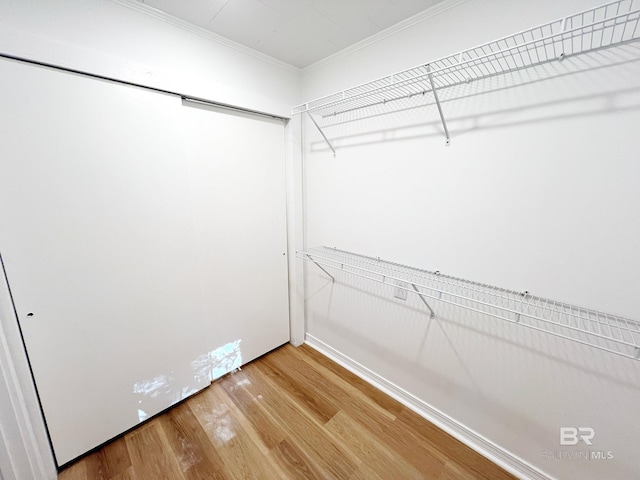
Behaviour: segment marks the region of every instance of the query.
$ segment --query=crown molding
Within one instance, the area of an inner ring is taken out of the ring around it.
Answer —
[[[300,68],[236,42],[167,13],[154,8],[135,0],[111,0],[112,2],[146,15],[181,29],[198,35],[218,44],[231,48],[239,52],[292,72],[306,74],[381,41],[386,38],[427,20],[461,4],[469,0],[445,0],[379,32],[363,40],[341,50],[304,68]]]
[[[181,29],[198,35],[218,44],[231,48],[241,53],[271,64],[280,68],[296,73],[300,73],[301,69],[297,67],[229,39],[167,13],[161,11],[135,0],[111,0],[112,2],[146,15]]]
[[[366,48],[406,29],[410,28],[457,6],[469,0],[445,0],[437,4],[387,28],[360,41],[310,65],[301,69],[302,75],[310,73],[340,59],[348,56],[362,49]]]

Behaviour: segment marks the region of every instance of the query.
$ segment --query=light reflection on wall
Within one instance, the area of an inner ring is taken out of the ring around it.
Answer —
[[[242,359],[240,347],[241,340],[236,340],[209,352],[201,355],[190,363],[194,374],[194,378],[198,381],[205,380],[209,382],[214,380],[231,371],[238,368],[242,365]]]
[[[212,381],[242,366],[242,358],[240,346],[241,338],[213,350],[200,355],[190,363],[191,374],[191,380],[188,385],[183,385],[174,375],[173,371],[168,375],[161,374],[147,380],[136,382],[133,387],[133,392],[138,400],[137,409],[137,414],[139,422],[146,420],[149,416],[159,412],[184,399],[203,388]]]

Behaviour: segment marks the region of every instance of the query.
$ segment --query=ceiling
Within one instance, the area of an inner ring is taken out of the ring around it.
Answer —
[[[418,13],[443,0],[137,0],[141,3],[169,14],[297,67],[303,68],[356,43]]]

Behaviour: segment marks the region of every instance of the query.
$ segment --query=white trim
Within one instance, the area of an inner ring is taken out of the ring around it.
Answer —
[[[110,0],[113,2],[171,25],[201,36],[211,41],[233,49],[239,52],[274,65],[288,71],[299,73],[301,69],[295,66],[246,46],[186,21],[135,0]]]
[[[8,464],[2,464],[2,472],[7,478],[24,479],[31,478],[55,480],[57,476],[54,458],[46,434],[45,425],[39,408],[35,390],[17,324],[3,270],[0,265],[0,380],[3,397],[9,397],[8,405],[2,404],[0,414],[0,431],[18,432],[16,436],[5,437],[0,447],[4,449],[0,454],[0,459],[9,460]]]
[[[342,366],[412,410],[480,454],[519,478],[529,480],[550,480],[551,478],[533,466],[464,425],[400,387],[391,382],[325,343],[307,333],[305,343]]]
[[[386,38],[414,26],[457,6],[469,0],[445,0],[387,28],[343,49],[308,66],[301,69],[302,74],[308,74],[331,63],[381,41]]]
[[[286,158],[287,221],[287,236],[289,313],[290,329],[290,341],[295,347],[304,343],[305,339],[304,310],[304,294],[299,289],[301,284],[300,280],[304,275],[304,262],[297,258],[296,251],[302,248],[303,233],[302,168],[301,116],[294,116],[287,123],[285,130]]]

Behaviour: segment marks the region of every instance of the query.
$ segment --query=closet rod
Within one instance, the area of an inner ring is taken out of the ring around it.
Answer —
[[[0,58],[29,64],[96,79],[120,84],[144,89],[155,92],[177,96],[186,101],[204,104],[221,108],[282,120],[289,120],[289,118],[271,114],[256,110],[249,109],[189,95],[171,90],[154,87],[94,73],[28,58],[0,52]]]

